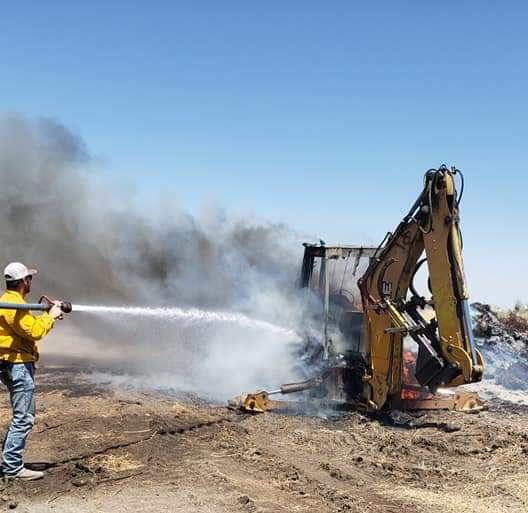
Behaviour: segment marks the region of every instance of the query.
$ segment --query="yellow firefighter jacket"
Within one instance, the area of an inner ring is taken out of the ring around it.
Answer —
[[[4,310],[0,309],[0,360],[8,361],[14,363],[20,363],[35,362],[39,359],[38,346],[38,341],[48,334],[54,324],[52,317],[46,313],[39,316],[34,316],[30,311],[16,310]],[[15,291],[6,290],[0,298],[0,302],[4,302],[22,304],[26,303],[21,294]]]

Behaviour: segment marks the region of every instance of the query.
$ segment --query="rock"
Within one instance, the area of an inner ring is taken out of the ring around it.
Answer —
[[[89,483],[85,480],[81,479],[74,479],[73,481],[72,479],[72,484],[76,487],[82,487],[87,485]]]
[[[14,501],[12,501],[8,504],[8,508],[11,510],[13,510],[17,508],[18,506],[18,502]]]
[[[246,496],[248,495],[243,495],[238,498],[238,503],[245,505],[249,504],[253,502],[250,497]]]

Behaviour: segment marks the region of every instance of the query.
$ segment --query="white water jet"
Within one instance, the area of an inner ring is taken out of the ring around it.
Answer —
[[[225,312],[206,311],[194,308],[189,309],[185,309],[174,307],[138,307],[116,306],[92,305],[76,305],[73,305],[73,312],[81,312],[93,314],[108,314],[122,316],[151,317],[159,318],[164,320],[185,322],[191,324],[231,323],[247,328],[267,331],[277,336],[283,337],[289,341],[296,341],[300,340],[299,335],[293,330],[281,327],[265,321],[251,318],[245,315]]]

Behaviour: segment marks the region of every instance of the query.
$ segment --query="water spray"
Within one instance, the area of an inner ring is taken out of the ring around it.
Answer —
[[[243,314],[237,313],[201,310],[196,308],[160,307],[114,306],[73,304],[71,307],[73,311],[99,315],[129,316],[153,318],[183,322],[190,324],[235,324],[241,327],[266,331],[279,336],[290,341],[294,341],[301,340],[299,336],[294,330],[279,326],[269,322],[249,317]]]
[[[73,303],[66,301],[60,301],[60,308],[64,313],[79,312],[91,314],[126,316],[152,317],[172,321],[181,321],[196,324],[226,323],[231,324],[236,324],[242,327],[264,330],[283,337],[289,340],[296,340],[300,338],[294,330],[281,327],[266,321],[251,318],[243,314],[223,312],[206,311],[194,308],[188,309],[165,307],[137,307],[71,304]],[[38,303],[6,303],[0,302],[0,309],[48,312],[56,301],[46,296],[42,296]]]

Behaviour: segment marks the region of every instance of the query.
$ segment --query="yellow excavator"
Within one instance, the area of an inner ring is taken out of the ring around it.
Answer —
[[[373,411],[389,408],[406,409],[451,409],[465,411],[483,409],[483,404],[476,393],[459,390],[454,387],[481,381],[484,369],[483,360],[473,338],[467,285],[463,267],[459,209],[464,187],[463,175],[457,168],[442,167],[426,171],[423,191],[393,233],[388,233],[378,247],[354,246],[329,246],[325,244],[306,244],[299,285],[304,290],[307,304],[306,343],[303,357],[313,376],[306,381],[284,385],[276,390],[245,394],[231,401],[232,406],[248,411],[257,412],[291,406],[292,402],[272,400],[274,395],[308,391],[309,399]],[[431,298],[421,295],[415,282],[418,274],[427,285]],[[429,273],[426,279],[422,276],[426,267]],[[455,187],[459,180],[461,184],[460,191]]]

